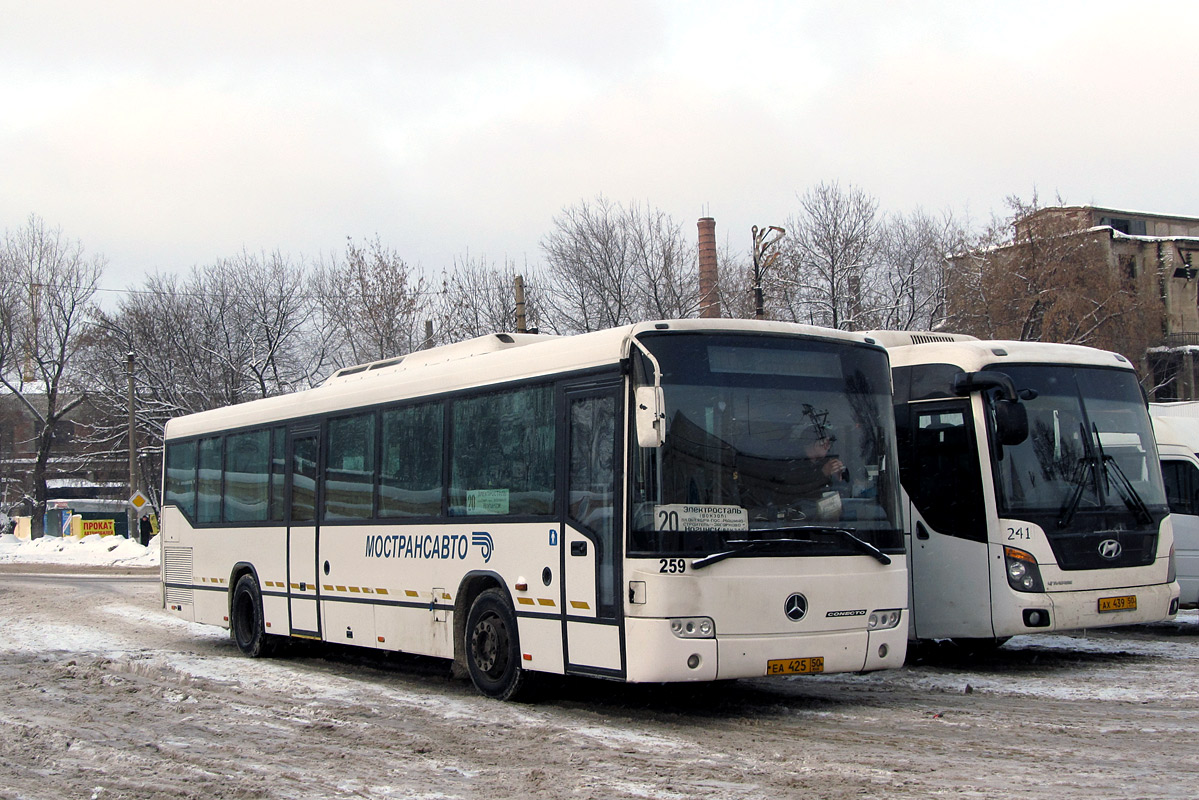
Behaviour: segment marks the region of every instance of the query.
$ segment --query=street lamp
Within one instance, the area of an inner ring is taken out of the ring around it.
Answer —
[[[755,224],[752,228],[755,310],[755,319],[764,319],[764,300],[762,288],[762,276],[765,271],[774,264],[778,256],[778,251],[767,253],[785,234],[785,229],[775,226],[770,226],[760,229]]]

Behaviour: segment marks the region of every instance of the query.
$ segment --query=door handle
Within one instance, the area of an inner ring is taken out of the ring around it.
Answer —
[[[571,556],[587,556],[587,541],[571,541]]]
[[[916,525],[916,539],[925,540],[929,539],[929,532],[922,522],[918,521]]]

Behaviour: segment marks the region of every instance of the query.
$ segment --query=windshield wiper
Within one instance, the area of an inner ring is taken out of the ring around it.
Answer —
[[[700,569],[728,558],[738,556],[776,544],[811,544],[816,543],[811,539],[783,538],[770,538],[772,539],[730,540],[729,545],[738,545],[728,550],[716,553],[694,560],[691,564],[692,569]],[[839,535],[847,539],[864,552],[870,555],[884,565],[891,564],[891,558],[872,544],[858,537],[854,529],[834,526],[789,526],[782,528],[769,529],[773,533],[791,534],[796,533],[819,533]]]
[[[729,545],[737,545],[731,549],[712,554],[695,560],[691,562],[691,569],[699,569],[729,558],[757,550],[769,545],[792,543],[811,543],[811,540],[778,538],[780,539],[746,540],[730,540]]]
[[[1100,505],[1106,508],[1106,500],[1103,493],[1103,484],[1114,484],[1119,495],[1132,514],[1144,524],[1152,523],[1152,514],[1113,456],[1108,455],[1104,452],[1097,428],[1092,422],[1093,439],[1080,422],[1080,432],[1085,451],[1084,455],[1080,456],[1074,479],[1074,487],[1071,495],[1061,509],[1057,523],[1059,529],[1068,526],[1079,506],[1088,475],[1093,479]]]
[[[1063,529],[1069,525],[1080,504],[1083,493],[1086,487],[1087,478],[1091,476],[1095,463],[1095,456],[1088,454],[1079,457],[1078,463],[1073,481],[1073,490],[1070,496],[1060,509],[1056,527]]]
[[[1152,515],[1145,503],[1113,456],[1107,455],[1104,451],[1097,427],[1092,423],[1100,459],[1105,471],[1105,476],[1109,483],[1114,483],[1118,492],[1128,509],[1144,524],[1152,524]],[[1111,480],[1114,474],[1116,480]]]

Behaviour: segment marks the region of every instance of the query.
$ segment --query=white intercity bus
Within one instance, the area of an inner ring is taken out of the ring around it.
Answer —
[[[998,644],[1017,634],[1113,626],[1164,620],[1177,613],[1179,588],[1175,579],[1173,537],[1148,409],[1132,365],[1121,355],[1080,346],[1008,341],[980,341],[964,335],[874,331],[866,335],[888,347],[893,368],[896,419],[911,588],[909,635],[914,640],[955,639],[974,648]]]
[[[245,655],[264,655],[289,636],[454,659],[486,695],[505,699],[523,693],[537,673],[580,674],[633,682],[694,681],[900,667],[905,659],[907,582],[900,521],[887,351],[859,335],[784,323],[685,320],[642,324],[571,337],[498,334],[338,371],[318,388],[174,419],[167,425],[162,568],[164,606],[180,618],[227,627]]]

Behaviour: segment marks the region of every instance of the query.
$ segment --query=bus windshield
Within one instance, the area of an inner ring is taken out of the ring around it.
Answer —
[[[1012,378],[1017,390],[1033,389],[1037,397],[1024,401],[1029,421],[1029,437],[1020,445],[996,447],[996,468],[1000,516],[1038,522],[1050,537],[1098,527],[1117,529],[1155,529],[1166,512],[1166,503],[1150,421],[1135,375],[1131,371],[1055,364],[995,367]]]
[[[666,333],[642,335],[641,342],[657,358],[665,402],[665,441],[660,448],[635,448],[630,549],[633,553],[709,554],[740,543],[771,540],[772,546],[747,549],[746,555],[819,555],[862,554],[861,540],[881,549],[902,552],[897,499],[889,368],[885,352],[870,346],[797,337],[741,334],[709,335]],[[638,385],[651,384],[653,367],[645,357],[637,358]]]

